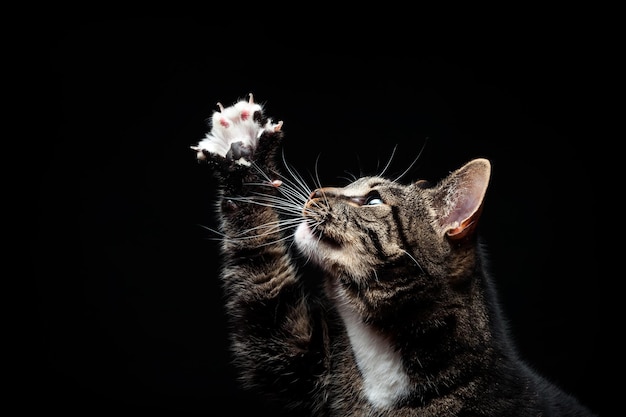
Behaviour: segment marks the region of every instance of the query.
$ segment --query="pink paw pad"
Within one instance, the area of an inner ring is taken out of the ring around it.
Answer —
[[[274,123],[271,119],[263,117],[263,107],[259,104],[254,102],[253,95],[250,93],[248,100],[241,100],[229,107],[224,107],[219,101],[217,104],[218,110],[213,113],[211,121],[212,126],[211,131],[207,133],[205,138],[199,141],[197,145],[190,147],[197,152],[197,159],[202,160],[206,159],[206,154],[210,153],[233,159],[237,164],[249,165],[252,154],[257,145],[260,138],[264,132],[273,133],[281,131],[283,122]],[[275,187],[280,187],[280,182],[275,181],[271,184]]]

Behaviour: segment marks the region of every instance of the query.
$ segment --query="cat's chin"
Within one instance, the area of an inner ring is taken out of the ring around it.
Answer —
[[[313,233],[305,220],[299,224],[294,234],[294,240],[298,249],[305,255],[311,256],[316,255],[319,244],[319,239]]]
[[[324,254],[328,250],[335,250],[339,249],[339,245],[337,243],[323,238],[313,232],[306,221],[302,221],[295,231],[294,238],[295,243],[300,252],[311,259],[316,263],[323,264]]]
[[[327,247],[332,250],[341,250],[342,246],[339,242],[329,237],[322,235],[313,233],[307,222],[303,221],[298,227],[294,235],[296,243],[303,251],[318,251],[324,247]]]

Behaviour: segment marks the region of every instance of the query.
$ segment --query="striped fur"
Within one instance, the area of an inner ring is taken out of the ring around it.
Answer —
[[[408,184],[378,176],[360,178],[342,188],[309,188],[294,170],[280,162],[278,155],[283,138],[282,122],[273,123],[251,98],[214,113],[211,133],[194,148],[200,161],[206,162],[219,181],[219,234],[222,244],[222,279],[230,325],[233,359],[243,387],[258,393],[273,407],[270,416],[283,411],[288,415],[345,416],[593,416],[581,404],[531,370],[518,357],[508,337],[487,270],[476,230],[491,173],[490,162],[484,159],[474,159],[431,186],[422,181]]]

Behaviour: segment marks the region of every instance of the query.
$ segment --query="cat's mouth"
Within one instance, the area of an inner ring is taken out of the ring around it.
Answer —
[[[314,228],[311,232],[319,242],[328,246],[332,249],[340,249],[342,246],[342,242],[337,239],[324,232],[321,226],[317,226],[319,227]]]
[[[339,241],[329,236],[319,229],[319,227],[315,228],[311,228],[309,224],[305,221],[300,224],[296,233],[296,238],[302,240],[311,242],[315,242],[318,244],[322,244],[331,248],[332,249],[340,249],[342,245]]]
[[[320,232],[318,238],[319,236],[319,241],[329,246],[334,249],[339,249],[342,247],[341,243],[334,239]]]

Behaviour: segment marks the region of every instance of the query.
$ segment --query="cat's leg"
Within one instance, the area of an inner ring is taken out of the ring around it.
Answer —
[[[251,95],[249,100],[241,101],[230,107],[219,106],[212,118],[212,128],[209,134],[193,148],[197,152],[198,160],[207,163],[212,167],[220,186],[220,214],[222,238],[222,276],[226,300],[226,308],[232,331],[232,345],[235,364],[239,367],[244,384],[261,388],[267,394],[278,393],[288,400],[310,406],[314,399],[312,395],[321,385],[314,379],[323,376],[320,334],[312,319],[311,298],[305,296],[281,229],[279,214],[270,204],[256,204],[255,199],[266,202],[278,195],[277,187],[281,186],[277,154],[283,139],[282,122],[275,123],[264,115],[262,106],[254,102]]]
[[[277,163],[277,155],[283,139],[282,122],[275,123],[264,115],[263,106],[254,102],[251,94],[248,100],[243,100],[228,108],[218,103],[219,110],[214,112],[211,121],[211,131],[197,145],[190,147],[197,152],[198,161],[209,164],[218,180],[220,190],[220,217],[222,230],[224,234],[223,245],[226,258],[231,255],[237,256],[239,250],[250,250],[255,247],[269,244],[280,240],[279,216],[271,206],[258,204],[259,200],[266,200],[277,195],[276,188],[280,183],[280,170]],[[273,249],[281,245],[270,245]],[[258,249],[259,254],[266,249]]]

